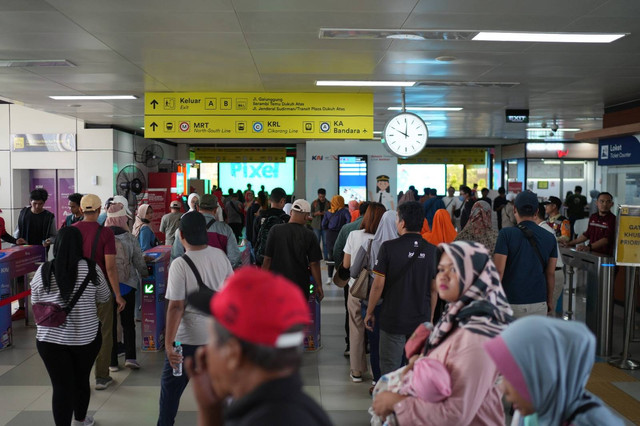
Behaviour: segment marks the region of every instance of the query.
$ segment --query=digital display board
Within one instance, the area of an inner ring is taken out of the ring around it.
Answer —
[[[398,190],[406,192],[412,184],[418,191],[419,195],[423,195],[423,187],[436,188],[438,195],[446,195],[446,170],[444,164],[398,164],[397,168]]]
[[[265,186],[266,191],[270,192],[274,187],[282,187],[287,194],[292,194],[294,190],[294,165],[295,161],[293,157],[287,157],[286,162],[282,163],[219,163],[218,181],[220,189],[226,194],[229,188],[244,191],[250,182],[255,192],[259,191],[261,184]]]
[[[339,158],[338,185],[339,193],[344,199],[346,204],[353,199],[359,202],[366,201],[367,197],[367,155],[341,155]]]

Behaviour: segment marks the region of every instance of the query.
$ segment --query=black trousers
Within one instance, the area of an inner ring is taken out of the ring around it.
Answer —
[[[237,241],[239,243],[241,239],[242,235],[243,223],[229,223],[228,225],[230,226],[233,231]]]
[[[136,359],[136,341],[135,318],[135,300],[136,290],[133,290],[121,297],[125,299],[126,304],[124,310],[120,314],[120,318],[123,331],[123,336],[125,351],[125,359]],[[118,359],[117,354],[118,350],[117,345],[117,333],[114,329],[113,336],[113,342],[110,366],[118,366]],[[117,330],[117,304],[114,303],[114,325]]]
[[[90,399],[90,387],[89,378],[91,370],[101,346],[101,335],[99,329],[96,338],[90,344],[79,346],[62,345],[46,342],[36,341],[37,349],[44,363],[50,378],[53,389],[52,408],[55,424],[59,426],[67,426],[71,424],[74,414],[76,420],[81,421],[85,419]]]

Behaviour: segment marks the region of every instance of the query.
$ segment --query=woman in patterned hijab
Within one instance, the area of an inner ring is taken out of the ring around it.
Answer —
[[[501,400],[502,393],[495,384],[498,373],[497,368],[482,346],[505,329],[512,320],[512,313],[501,285],[498,272],[485,246],[474,242],[460,241],[438,246],[440,255],[436,285],[439,296],[448,303],[443,314],[428,338],[423,355],[443,363],[451,376],[452,393],[446,400],[436,403],[426,402],[416,397],[405,396],[389,392],[380,392],[373,402],[373,412],[382,417],[395,416],[398,424],[405,425],[473,424],[504,425],[504,412]],[[418,356],[415,355],[407,368],[411,368]]]
[[[498,234],[496,230],[492,228],[492,212],[491,207],[486,201],[478,200],[473,206],[470,213],[469,219],[464,229],[456,236],[455,241],[474,241],[484,245],[488,249],[491,256],[493,256]]]

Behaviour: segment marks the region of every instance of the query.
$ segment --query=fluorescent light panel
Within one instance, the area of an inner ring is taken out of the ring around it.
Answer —
[[[460,107],[414,107],[409,106],[405,107],[406,110],[417,111],[460,111],[464,108]],[[388,110],[393,111],[401,111],[403,107],[388,107]]]
[[[531,32],[510,32],[488,31],[481,31],[471,40],[478,41],[492,41],[515,42],[544,42],[567,43],[610,43],[627,35],[626,33],[553,33]]]
[[[582,130],[579,128],[559,128],[554,132],[576,132]],[[531,132],[540,131],[548,132],[553,131],[552,129],[548,128],[527,128],[526,130]]]
[[[137,96],[131,95],[85,95],[81,96],[49,96],[49,98],[56,100],[131,100],[138,99]]]
[[[320,80],[315,82],[317,86],[341,86],[364,87],[407,87],[414,86],[416,82],[414,81],[368,81],[358,80],[354,81],[344,80]]]
[[[0,60],[0,67],[66,67],[75,67],[75,65],[69,61],[64,59],[7,59],[3,60]]]

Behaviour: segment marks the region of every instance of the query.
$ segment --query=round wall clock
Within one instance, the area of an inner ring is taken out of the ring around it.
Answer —
[[[420,117],[415,114],[406,112],[402,112],[389,120],[385,126],[382,136],[384,145],[391,153],[400,157],[410,157],[416,155],[426,146],[428,139],[428,130],[426,124]]]

